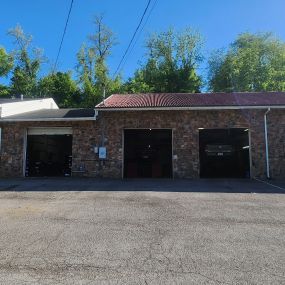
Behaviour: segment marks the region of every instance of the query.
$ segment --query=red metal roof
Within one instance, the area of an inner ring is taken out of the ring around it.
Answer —
[[[250,93],[197,93],[193,94],[187,93],[158,93],[136,94],[114,94],[109,97],[97,105],[96,108],[104,109],[104,108],[108,109],[143,108],[161,108],[205,107],[212,107],[259,106],[285,106],[285,92],[255,92]]]

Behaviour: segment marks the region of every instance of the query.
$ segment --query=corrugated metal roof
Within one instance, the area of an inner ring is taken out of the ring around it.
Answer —
[[[136,94],[115,94],[109,97],[97,105],[96,108],[102,109],[106,108],[110,109],[115,108],[142,108],[177,107],[215,107],[219,106],[223,107],[230,106],[272,106],[285,105],[285,92],[259,92],[253,93],[196,93],[192,94],[188,93],[158,93]]]

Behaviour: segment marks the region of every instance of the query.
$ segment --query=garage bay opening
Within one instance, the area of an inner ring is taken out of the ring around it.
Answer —
[[[33,177],[58,176],[71,176],[72,156],[72,130],[67,128],[48,128],[46,129],[36,128],[34,129],[29,129],[27,137],[26,164],[25,175]]]
[[[200,177],[205,178],[250,178],[250,172],[249,137],[248,128],[232,128],[230,129],[199,129],[199,143],[200,165]]]
[[[124,178],[172,178],[172,129],[128,129],[124,131]]]

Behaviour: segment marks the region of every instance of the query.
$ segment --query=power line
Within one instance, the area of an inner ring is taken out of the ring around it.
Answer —
[[[155,0],[155,1],[148,15],[144,24],[140,30],[135,42],[134,43],[130,50],[130,51],[127,56],[126,56],[124,61],[121,66],[121,70],[123,68],[126,62],[128,57],[129,57],[138,41],[141,35],[141,34],[145,27],[150,17],[150,16],[154,9],[158,1],[159,0]]]
[[[74,0],[71,0],[70,6],[67,17],[63,33],[60,44],[57,55],[56,60],[55,62],[53,71],[55,71],[58,61],[59,57],[61,51],[64,38],[66,33],[67,27],[69,20],[73,4]]]
[[[128,52],[133,41],[140,27],[145,16],[151,2],[151,0],[148,0],[148,2],[146,8],[145,8],[141,18],[137,27],[127,47],[127,48],[124,53],[120,61],[114,74],[114,78],[115,77],[120,68],[123,61]]]

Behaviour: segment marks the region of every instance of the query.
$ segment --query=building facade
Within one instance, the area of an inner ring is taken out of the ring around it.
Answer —
[[[116,178],[188,178],[211,177],[239,177],[243,178],[258,177],[285,178],[285,94],[281,93],[246,94],[240,93],[234,96],[227,94],[211,94],[214,99],[209,99],[210,94],[171,94],[113,95],[97,106],[95,110],[68,111],[54,110],[48,114],[41,111],[36,113],[30,112],[5,118],[0,121],[1,134],[0,177],[43,176],[74,176]]]

